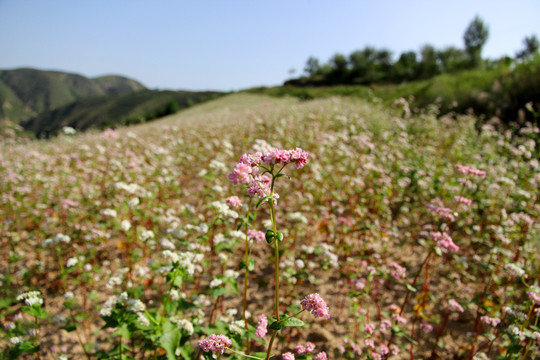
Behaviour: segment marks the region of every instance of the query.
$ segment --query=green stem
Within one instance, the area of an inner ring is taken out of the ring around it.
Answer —
[[[276,337],[277,333],[277,331],[273,331],[273,333],[270,341],[269,344],[267,351],[266,360],[269,360],[273,343]]]
[[[280,320],[279,315],[279,240],[275,235],[274,240],[274,245],[275,267],[275,308],[276,320],[278,321]],[[270,207],[270,212],[273,229],[273,233],[276,235],[277,233],[277,226],[275,216],[275,210],[273,201],[269,201]],[[273,196],[273,191],[272,194]]]

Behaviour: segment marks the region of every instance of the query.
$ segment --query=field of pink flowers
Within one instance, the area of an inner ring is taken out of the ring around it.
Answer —
[[[359,100],[335,98],[305,102],[238,94],[203,104],[154,123],[99,133],[68,134],[46,142],[4,139],[0,145],[0,359],[374,359],[533,359],[540,356],[540,260],[538,128],[531,125],[515,131],[498,132],[492,124],[475,129],[475,117],[438,118],[433,114],[409,117],[405,101],[388,110]]]

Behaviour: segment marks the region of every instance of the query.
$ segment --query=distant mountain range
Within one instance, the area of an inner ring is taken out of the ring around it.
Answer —
[[[0,70],[0,127],[8,125],[15,126],[19,125],[39,137],[48,137],[55,134],[64,126],[69,126],[78,130],[111,127],[148,121],[174,112],[190,105],[216,96],[221,93],[214,92],[164,91],[150,90],[136,80],[120,76],[103,76],[95,78],[87,78],[81,75],[56,71],[46,71],[26,68],[11,70]]]

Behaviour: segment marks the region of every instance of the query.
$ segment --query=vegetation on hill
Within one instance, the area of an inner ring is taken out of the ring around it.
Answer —
[[[133,92],[146,89],[143,85],[132,79],[119,76],[106,76],[90,79],[80,75],[55,71],[45,71],[27,68],[11,70],[0,70],[0,120],[8,120],[15,125],[37,115],[44,111],[52,110],[82,98],[110,94],[119,94]]]
[[[313,86],[287,86],[267,88],[255,88],[247,91],[275,96],[293,96],[306,100],[323,97],[336,96],[347,96],[358,97],[374,101],[381,101],[388,106],[400,98],[406,98],[410,106],[411,111],[416,113],[435,107],[440,115],[451,113],[465,114],[474,113],[484,120],[496,117],[505,123],[518,122],[522,124],[528,121],[538,121],[538,113],[540,113],[540,55],[524,60],[507,64],[501,64],[490,68],[470,69],[448,74],[442,74],[426,79],[394,84],[373,84],[369,86],[359,85]]]
[[[113,128],[124,125],[130,125],[142,123],[174,113],[179,110],[220,95],[216,92],[162,91],[145,90],[132,93],[111,95],[98,97],[91,97],[80,99],[69,104],[43,113],[22,123],[23,128],[39,138],[47,138],[57,134],[63,127],[70,127],[78,131],[82,131],[92,128],[98,129]]]

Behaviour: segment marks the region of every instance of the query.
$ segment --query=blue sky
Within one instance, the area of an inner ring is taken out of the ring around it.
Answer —
[[[337,51],[346,55],[367,45],[391,49],[396,57],[403,51],[416,50],[428,43],[440,48],[451,45],[463,48],[463,34],[468,24],[477,14],[489,25],[490,36],[483,52],[484,57],[496,58],[506,54],[513,55],[521,48],[523,37],[534,34],[540,37],[540,0],[467,0],[440,1],[436,0],[272,0],[96,0],[88,1],[66,0],[0,0],[0,69],[23,67],[69,71],[92,77],[107,74],[120,74],[134,78],[151,88],[201,90],[237,90],[257,86],[279,85],[289,77],[291,68],[301,73],[309,56],[314,56],[325,62]]]

